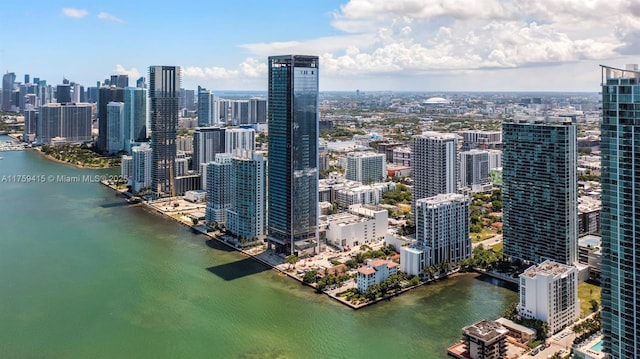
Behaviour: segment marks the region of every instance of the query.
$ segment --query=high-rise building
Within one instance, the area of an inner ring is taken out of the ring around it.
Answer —
[[[176,156],[176,141],[179,110],[179,92],[181,77],[179,66],[149,66],[149,90],[151,145],[153,150],[152,163],[152,191],[155,197],[159,197],[165,194],[171,194],[174,184],[170,181],[175,175],[174,163]]]
[[[124,116],[126,125],[125,128],[125,133],[127,137],[127,144],[125,149],[129,151],[132,142],[142,142],[146,141],[147,136],[146,132],[147,106],[146,89],[137,87],[128,87],[124,89]]]
[[[37,130],[37,124],[38,112],[33,106],[29,106],[23,111],[24,119],[24,125],[23,136],[22,140],[25,142],[31,142],[35,139],[35,135]]]
[[[571,266],[577,259],[577,143],[575,118],[567,117],[551,117],[549,118],[519,119],[503,122],[503,172],[502,177],[504,254],[513,261],[520,260],[529,263],[539,263],[548,259]]]
[[[469,236],[469,212],[470,202],[469,198],[461,194],[449,193],[416,200],[416,215],[415,219],[416,227],[416,240],[422,244],[426,251],[425,266],[433,265],[445,262],[456,262],[471,256],[471,240]]]
[[[249,124],[249,101],[243,100],[237,100],[232,102],[232,117],[233,125],[244,125]]]
[[[485,190],[487,186],[491,188],[489,177],[489,152],[485,150],[474,149],[467,151],[460,152],[459,171],[460,185],[463,187],[468,187],[473,192],[481,192]]]
[[[554,334],[579,319],[580,311],[578,296],[578,271],[575,266],[562,264],[547,260],[540,264],[532,266],[519,275],[519,297],[518,312],[523,318],[540,320],[548,323],[549,329],[549,334]]]
[[[250,124],[266,123],[267,101],[262,98],[253,98],[249,100],[248,107],[249,115],[248,113],[249,118],[248,119]]]
[[[91,140],[91,134],[92,122],[91,120],[92,108],[91,104],[84,103],[74,104],[66,104],[53,103],[41,106],[37,126],[36,136],[39,143],[46,144],[65,142],[78,143],[87,142]]]
[[[104,86],[99,88],[98,93],[97,115],[98,121],[98,136],[96,145],[100,152],[107,152],[107,138],[108,128],[107,107],[110,102],[124,102],[124,89],[113,86],[109,87]]]
[[[215,96],[208,90],[199,86],[197,96],[198,94],[198,102],[197,106],[198,116],[198,126],[209,126],[214,125],[219,123],[218,109],[215,102]]]
[[[226,213],[226,226],[230,232],[242,240],[248,241],[263,240],[266,236],[266,162],[262,154],[249,152],[242,156],[233,156],[231,168],[231,200],[230,207]]]
[[[224,152],[236,155],[242,155],[242,153],[252,153],[255,149],[255,131],[251,128],[226,128],[225,135],[225,150]]]
[[[319,72],[317,56],[286,55],[268,57],[268,127],[269,135],[268,198],[268,240],[269,248],[275,247],[276,252],[293,253],[310,249],[318,245],[318,160],[319,92],[318,84]]]
[[[149,189],[152,183],[151,179],[152,157],[152,150],[149,144],[143,142],[141,145],[132,147],[132,178],[130,179],[130,183],[134,192],[139,192],[145,189]]]
[[[113,154],[126,150],[125,140],[128,144],[128,137],[126,134],[125,128],[127,128],[124,112],[124,103],[120,102],[110,102],[107,106],[107,121],[108,125],[107,132],[107,152]]]
[[[110,80],[110,86],[114,86],[118,88],[124,88],[129,86],[129,80],[128,75],[118,74],[120,75],[111,75]]]
[[[136,87],[139,88],[146,88],[145,78],[143,77],[141,77],[137,79],[136,83]]]
[[[12,94],[16,77],[15,73],[11,72],[12,73],[7,73],[3,75],[2,88],[2,111],[8,112],[12,111]]]
[[[71,90],[71,86],[68,84],[62,84],[56,86],[56,102],[59,103],[71,103],[72,101]]]
[[[215,156],[215,160],[207,164],[207,195],[206,218],[207,223],[213,224],[215,223],[222,224],[226,224],[226,211],[231,207],[232,193],[231,189],[232,175],[232,163],[230,154],[219,153]]]
[[[346,164],[345,179],[362,182],[367,184],[375,182],[383,182],[386,178],[386,155],[372,152],[351,152],[346,157]]]
[[[625,69],[618,69],[602,65],[602,102],[603,116],[601,124],[601,168],[602,202],[601,223],[602,245],[602,330],[604,337],[604,351],[616,359],[631,358],[640,358],[640,245],[638,241],[640,234],[640,206],[638,201],[640,192],[640,143],[637,136],[640,132],[640,73],[637,65],[627,65]]]
[[[193,134],[193,154],[192,169],[197,172],[200,171],[200,167],[202,163],[209,163],[215,159],[216,154],[223,153],[225,152],[225,128],[217,127],[197,127]]]
[[[468,130],[463,132],[462,150],[465,151],[478,148],[484,149],[495,148],[499,148],[502,143],[502,133],[499,131]]]
[[[433,132],[424,132],[422,135],[413,135],[411,146],[411,162],[412,176],[414,179],[414,184],[412,195],[413,208],[415,209],[415,204],[417,200],[435,196],[439,194],[454,193],[457,191],[457,176],[456,165],[457,161],[456,148],[456,138],[454,134]]]

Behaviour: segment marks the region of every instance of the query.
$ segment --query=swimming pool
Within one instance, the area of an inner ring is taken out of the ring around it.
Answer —
[[[601,340],[596,343],[596,344],[591,347],[590,346],[590,350],[597,352],[601,352],[603,348],[603,340]]]

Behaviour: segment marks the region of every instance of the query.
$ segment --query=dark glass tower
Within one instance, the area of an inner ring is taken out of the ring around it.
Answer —
[[[319,122],[318,91],[319,68],[317,56],[286,55],[268,57],[268,120],[269,142],[268,183],[268,239],[270,248],[275,247],[276,252],[293,253],[312,251],[318,243],[318,129]]]
[[[112,86],[110,87],[100,87],[98,90],[98,102],[97,106],[98,114],[97,112],[98,122],[98,131],[97,146],[100,152],[107,152],[107,132],[108,128],[107,109],[107,105],[111,102],[124,102],[124,89]]]
[[[176,66],[149,66],[149,85],[150,121],[152,156],[152,191],[155,198],[171,194],[174,184],[172,180],[175,176],[176,140],[179,109],[180,67]]]
[[[601,173],[602,195],[601,230],[602,238],[602,330],[604,337],[604,351],[616,359],[633,358],[640,358],[640,323],[639,319],[640,307],[640,72],[636,66],[631,65],[625,70],[602,66],[602,96],[603,116],[601,126]]]
[[[526,263],[540,263],[548,259],[564,264],[571,265],[577,261],[577,138],[575,117],[550,117],[549,118],[517,119],[503,123],[503,229],[504,255],[513,260],[520,260]]]

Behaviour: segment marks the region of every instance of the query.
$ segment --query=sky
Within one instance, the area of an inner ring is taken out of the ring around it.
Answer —
[[[149,65],[181,65],[183,87],[193,89],[199,85],[211,90],[267,90],[267,59],[269,55],[302,54],[319,56],[321,91],[487,91],[600,91],[600,64],[618,67],[640,62],[640,0],[318,0],[314,1],[216,0],[175,1],[171,0],[95,0],[91,1],[31,0],[5,2],[0,8],[0,71],[16,73],[18,81],[23,81],[25,72],[55,85],[66,79],[89,86],[114,74],[129,74],[131,85],[140,76],[145,76]]]

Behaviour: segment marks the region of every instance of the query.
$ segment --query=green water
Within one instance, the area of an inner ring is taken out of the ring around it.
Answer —
[[[206,243],[204,236],[192,234],[184,227],[147,212],[143,207],[128,207],[109,190],[96,183],[0,183],[0,358],[380,358],[445,358],[447,346],[459,339],[462,327],[480,319],[497,317],[508,303],[516,300],[517,293],[484,282],[471,275],[458,277],[425,287],[359,311],[349,309],[236,253]],[[0,153],[0,177],[17,174],[74,176],[107,172],[81,170],[48,161],[32,151]]]

